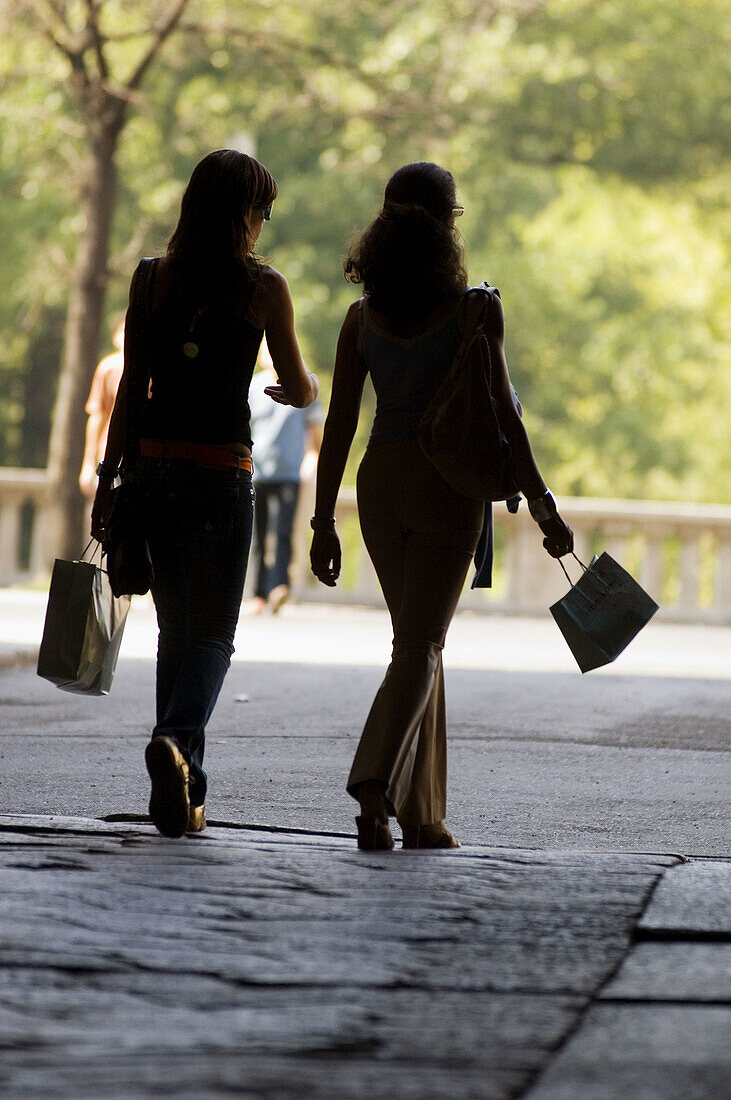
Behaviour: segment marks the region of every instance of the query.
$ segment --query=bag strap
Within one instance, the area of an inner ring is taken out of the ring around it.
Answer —
[[[83,551],[79,560],[83,562],[86,560],[86,555],[93,542],[97,542],[96,546],[89,559],[89,564],[93,564],[97,552],[101,551],[103,556],[102,544],[93,538],[89,540],[89,541]]]
[[[156,258],[145,258],[140,261],[133,277],[131,302],[127,317],[124,348],[125,368],[129,371],[127,385],[127,404],[125,430],[124,465],[127,470],[131,467],[138,456],[139,442],[138,420],[149,386],[149,372],[146,355],[145,326],[150,314],[152,293],[157,263]]]
[[[574,587],[574,583],[571,578],[561,558],[557,558],[556,560],[563,571],[571,587]],[[587,568],[574,552],[572,550],[571,555],[579,564],[584,572],[587,572]]]
[[[491,355],[486,330],[487,313],[493,292],[498,290],[483,282],[482,286],[469,288],[464,295],[463,304],[463,320],[466,326],[469,317],[469,327],[465,328],[461,345],[456,358],[457,371],[461,369],[462,363],[467,361],[473,344],[478,340],[485,378],[490,394],[492,390],[491,384],[492,366]],[[474,317],[469,316],[475,308]],[[476,308],[472,303],[477,303]]]
[[[365,300],[362,296],[357,303],[357,316],[356,339],[356,346],[358,351],[361,351],[362,344],[366,326],[366,305]]]

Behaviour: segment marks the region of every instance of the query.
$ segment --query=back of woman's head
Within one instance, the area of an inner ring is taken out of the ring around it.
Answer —
[[[209,153],[196,165],[182,199],[180,218],[168,245],[167,253],[173,265],[177,283],[194,296],[227,297],[256,282],[260,266],[252,252],[254,242],[249,229],[249,218],[253,210],[270,206],[277,195],[277,185],[268,170],[254,158],[236,150],[224,149]]]
[[[463,253],[454,224],[456,193],[454,178],[446,169],[429,162],[417,162],[406,165],[395,172],[386,186],[383,207],[378,216],[351,248],[345,263],[346,278],[355,283],[362,283],[371,305],[395,325],[407,326],[420,323],[442,300],[462,295],[467,285]]]

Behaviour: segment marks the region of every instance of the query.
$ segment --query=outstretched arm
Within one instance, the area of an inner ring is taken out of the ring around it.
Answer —
[[[357,304],[353,304],[348,311],[339,336],[331,397],[318,463],[314,523],[315,528],[310,555],[313,571],[320,581],[330,587],[334,587],[340,572],[341,556],[339,540],[334,527],[335,506],[349,452],[358,422],[363,389],[367,370],[357,347]]]
[[[306,369],[296,335],[294,319],[294,307],[288,283],[284,276],[270,267],[265,274],[265,328],[267,344],[279,384],[266,387],[265,392],[276,402],[302,408],[309,406],[318,397],[319,387],[317,377]]]

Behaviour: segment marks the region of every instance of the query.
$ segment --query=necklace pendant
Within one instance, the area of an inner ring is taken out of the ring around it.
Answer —
[[[185,356],[190,359],[193,359],[197,357],[199,353],[199,348],[197,344],[192,341],[188,341],[184,343],[182,350]]]

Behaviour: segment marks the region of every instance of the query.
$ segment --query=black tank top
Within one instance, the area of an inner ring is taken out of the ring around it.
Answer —
[[[231,308],[216,304],[210,305],[196,316],[182,307],[177,296],[169,295],[148,316],[147,327],[150,354],[151,392],[140,417],[140,437],[220,444],[237,443],[252,447],[248,392],[263,333]]]

